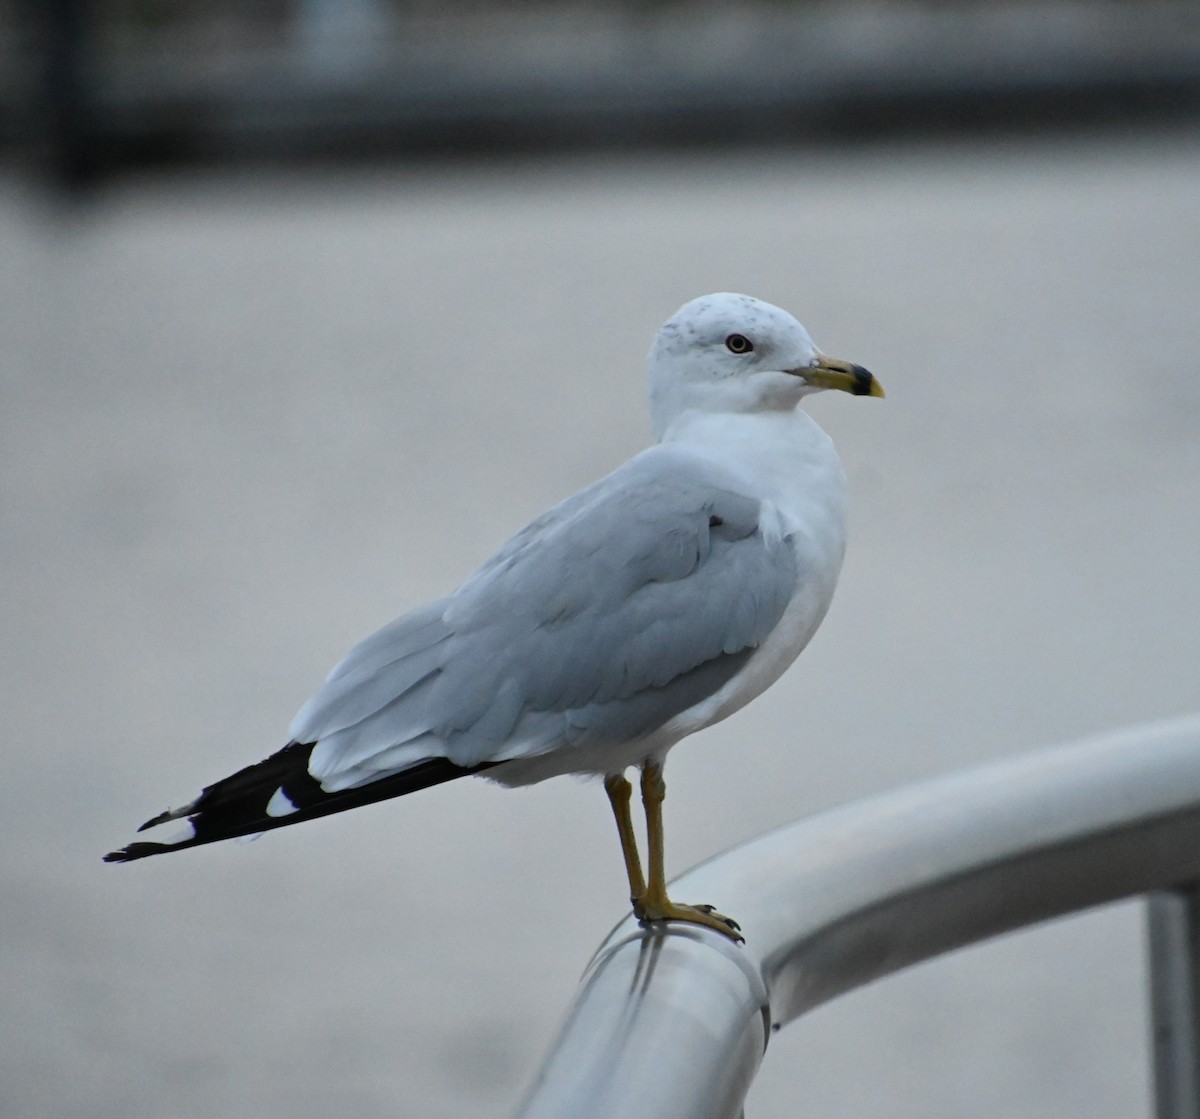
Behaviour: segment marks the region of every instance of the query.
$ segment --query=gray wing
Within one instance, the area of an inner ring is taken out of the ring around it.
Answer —
[[[452,595],[395,621],[353,649],[296,718],[291,731],[296,741],[317,743],[309,767],[327,789],[365,783],[435,755],[467,767],[489,759],[523,757],[582,744],[629,741],[648,733],[720,688],[735,674],[780,619],[797,586],[796,557],[789,540],[760,530],[761,501],[738,492],[736,481],[708,465],[667,447],[654,447],[530,524]]]

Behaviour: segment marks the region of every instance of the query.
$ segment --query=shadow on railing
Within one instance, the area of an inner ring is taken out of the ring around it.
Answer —
[[[1057,916],[1135,895],[1150,893],[1151,997],[1158,1118],[1198,1119],[1196,961],[1200,947],[1200,903],[1189,885],[1200,879],[1200,720],[1199,716],[1132,729],[923,783],[795,823],[727,852],[684,874],[672,893],[717,902],[741,921],[747,942],[739,948],[717,933],[696,927],[641,928],[631,916],[615,928],[592,959],[566,1021],[517,1117],[719,1119],[737,1117],[772,1031],[825,1001],[874,979],[961,946]]]

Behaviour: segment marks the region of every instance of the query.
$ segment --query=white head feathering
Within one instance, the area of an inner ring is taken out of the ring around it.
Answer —
[[[817,390],[795,372],[814,364],[820,354],[805,328],[786,311],[753,297],[732,293],[714,293],[685,303],[660,329],[647,357],[651,412],[656,434],[660,437],[673,420],[687,410],[725,413],[791,410],[804,394]],[[748,340],[750,348],[738,352],[745,344]]]

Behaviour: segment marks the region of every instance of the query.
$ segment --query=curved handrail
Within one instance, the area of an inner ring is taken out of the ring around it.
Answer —
[[[919,961],[1006,931],[1111,901],[1200,879],[1200,716],[1131,729],[946,776],[802,820],[726,852],[684,874],[672,888],[682,897],[716,902],[741,921],[747,943],[740,949],[719,934],[697,927],[641,928],[630,915],[607,936],[589,965],[563,1028],[517,1115],[522,1119],[589,1117],[724,1119],[738,1115],[771,1031],[836,995]]]

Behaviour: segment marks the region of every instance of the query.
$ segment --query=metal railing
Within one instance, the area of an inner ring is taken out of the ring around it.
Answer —
[[[1140,894],[1150,894],[1151,1009],[1158,1119],[1199,1119],[1197,1040],[1200,896],[1188,885],[1200,880],[1200,721],[1200,717],[1132,729],[923,783],[795,823],[732,850],[684,874],[671,889],[678,897],[717,903],[740,920],[747,940],[740,948],[717,933],[694,927],[641,928],[631,916],[612,930],[589,965],[561,1033],[517,1114],[520,1118],[727,1119],[738,1116],[772,1031],[843,992],[946,951],[1050,918]]]

